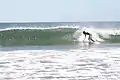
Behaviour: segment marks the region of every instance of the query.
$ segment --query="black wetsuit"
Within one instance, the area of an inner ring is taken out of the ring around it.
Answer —
[[[92,39],[92,35],[90,33],[83,31],[83,33],[85,36],[86,38],[86,35],[89,35],[88,40],[93,40],[91,41],[96,42]]]

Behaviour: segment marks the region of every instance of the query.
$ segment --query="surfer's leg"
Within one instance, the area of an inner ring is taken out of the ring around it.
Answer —
[[[90,43],[90,34],[88,38],[88,39]]]
[[[92,35],[89,35],[89,43],[90,41],[90,40],[94,42],[96,42],[92,39]]]
[[[90,39],[94,42],[95,42],[92,38]]]

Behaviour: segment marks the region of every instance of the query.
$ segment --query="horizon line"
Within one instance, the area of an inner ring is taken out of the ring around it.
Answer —
[[[11,21],[0,21],[0,23],[77,23],[90,22],[104,22],[102,23],[107,22],[120,22],[120,21],[60,21],[62,22],[58,21],[13,21],[15,22]]]

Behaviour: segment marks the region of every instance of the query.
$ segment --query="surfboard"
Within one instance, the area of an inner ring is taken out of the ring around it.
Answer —
[[[90,41],[89,42],[88,37],[90,36],[86,35],[86,39],[85,36],[83,34],[80,36],[79,37],[76,41],[82,43],[83,43],[87,44],[85,43],[90,44],[99,44],[101,43],[95,40],[97,39],[93,37],[92,39],[96,42]],[[85,40],[83,39],[85,38]]]
[[[94,44],[100,44],[100,42],[94,42]]]
[[[94,42],[90,41],[92,42],[87,41],[84,41],[74,40],[75,42],[88,44],[100,44],[100,42],[96,41]]]

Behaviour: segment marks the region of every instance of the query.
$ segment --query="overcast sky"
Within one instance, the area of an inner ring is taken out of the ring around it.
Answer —
[[[38,21],[37,22],[66,22],[73,21],[71,22],[89,21],[119,21],[120,19],[120,0],[0,0],[0,22],[24,22],[29,21],[34,22]]]

